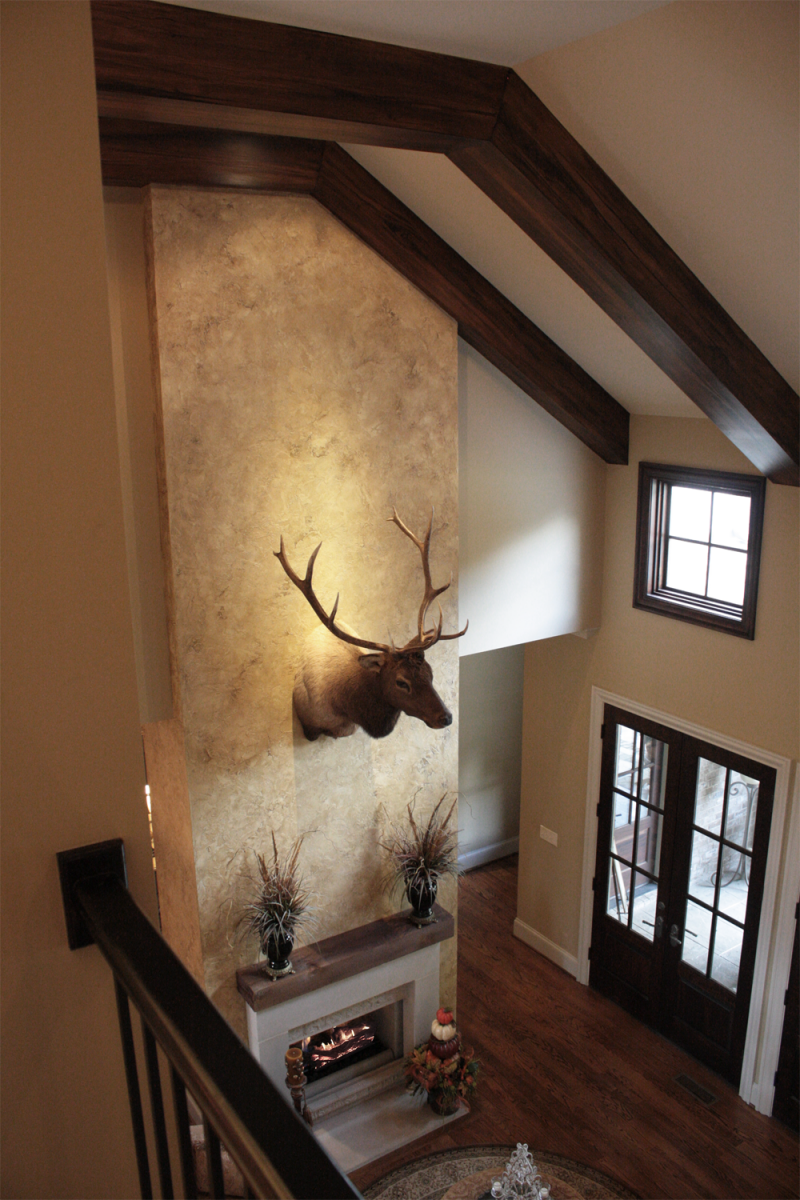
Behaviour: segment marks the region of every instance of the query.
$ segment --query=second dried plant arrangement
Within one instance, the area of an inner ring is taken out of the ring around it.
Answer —
[[[440,876],[458,877],[462,872],[458,862],[458,831],[450,824],[457,802],[457,795],[445,814],[441,811],[447,796],[446,792],[435,806],[425,824],[415,818],[413,804],[407,805],[408,825],[391,827],[389,838],[382,846],[388,852],[391,862],[391,886],[401,885],[405,890],[412,907],[411,920],[416,924],[427,924],[434,920],[433,908]]]

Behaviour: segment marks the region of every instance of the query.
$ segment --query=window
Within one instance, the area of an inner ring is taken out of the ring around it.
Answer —
[[[646,463],[640,463],[634,606],[754,639],[754,631],[765,487],[764,477]]]

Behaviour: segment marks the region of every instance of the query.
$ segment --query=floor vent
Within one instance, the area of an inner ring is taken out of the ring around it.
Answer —
[[[674,1081],[697,1098],[702,1103],[709,1106],[715,1102],[717,1098],[714,1094],[704,1088],[689,1076],[684,1073],[674,1078]]]

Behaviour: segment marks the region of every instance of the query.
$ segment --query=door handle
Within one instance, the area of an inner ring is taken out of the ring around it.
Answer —
[[[654,933],[656,938],[660,939],[663,935],[664,921],[663,913],[666,906],[664,901],[659,901],[657,905],[657,917],[656,917]]]
[[[674,923],[670,929],[669,938],[671,947],[676,947],[682,945],[682,939],[678,937],[678,926]]]

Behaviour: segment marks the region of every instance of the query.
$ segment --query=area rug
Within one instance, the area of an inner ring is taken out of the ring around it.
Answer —
[[[490,1145],[462,1148],[435,1153],[407,1164],[387,1174],[363,1191],[366,1200],[486,1200],[490,1197],[491,1181],[502,1174],[515,1146]],[[614,1179],[594,1169],[564,1157],[531,1150],[532,1155],[544,1183],[551,1184],[552,1200],[638,1200],[636,1194]]]

